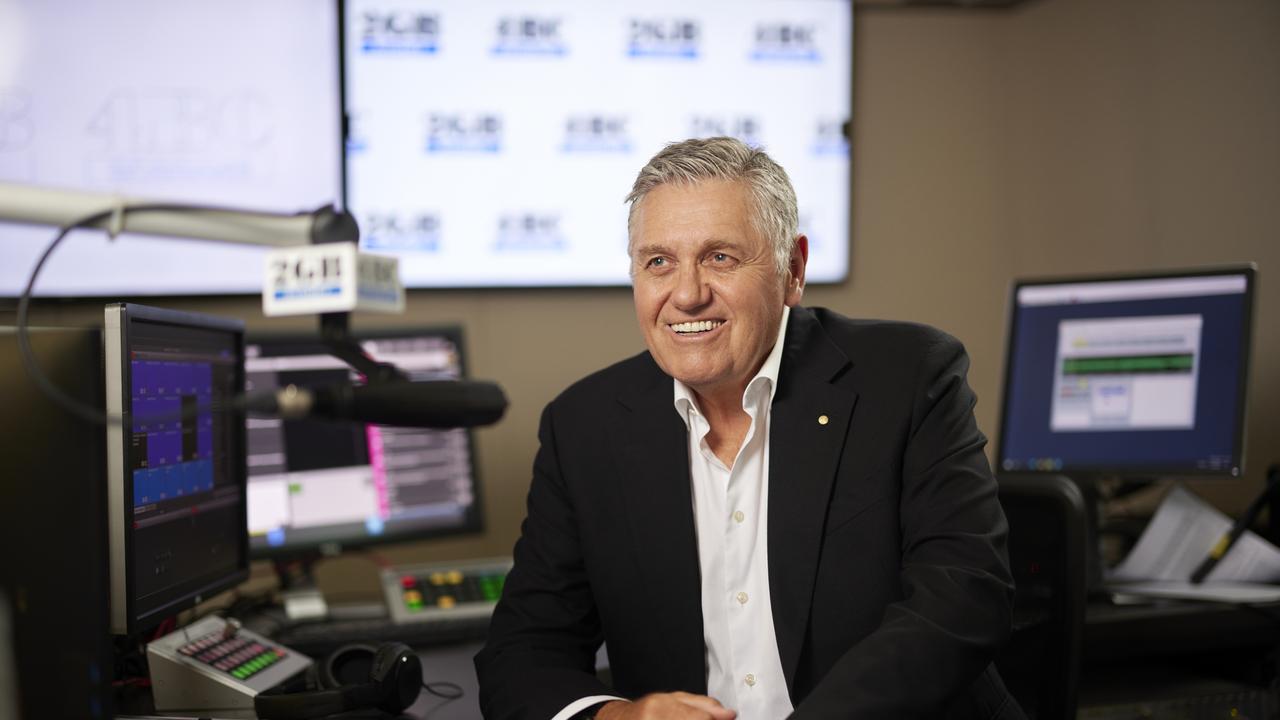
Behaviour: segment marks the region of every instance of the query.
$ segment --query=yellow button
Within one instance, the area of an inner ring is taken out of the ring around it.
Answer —
[[[825,414],[819,416],[817,420],[820,425],[827,425],[829,422],[829,417]]]
[[[756,681],[754,674],[747,674],[744,680],[746,685],[750,687],[755,685]]]
[[[451,570],[446,575],[446,579],[449,584],[456,585],[463,583],[464,576],[462,572],[458,570]]]
[[[446,609],[455,607],[456,603],[456,599],[452,596],[444,595],[439,598],[437,602],[438,607]]]
[[[741,523],[745,520],[745,514],[741,511],[737,511],[733,513],[733,518],[736,522]]]
[[[440,572],[433,572],[429,578],[432,585],[439,586],[445,584],[446,577],[444,573]]]
[[[747,592],[739,592],[736,596],[737,601],[741,604],[745,605],[749,599]]]
[[[414,590],[404,592],[404,598],[406,602],[412,604],[421,603],[423,598],[421,592]]]

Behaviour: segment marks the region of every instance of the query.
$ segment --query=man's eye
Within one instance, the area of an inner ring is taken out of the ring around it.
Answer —
[[[666,259],[662,257],[656,257],[651,259],[648,263],[648,267],[661,267],[666,265]]]

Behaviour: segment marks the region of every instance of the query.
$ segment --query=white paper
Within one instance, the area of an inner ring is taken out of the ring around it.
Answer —
[[[1107,590],[1117,596],[1132,595],[1147,599],[1152,598],[1186,599],[1236,603],[1263,602],[1273,602],[1280,601],[1280,587],[1255,583],[1206,582],[1201,584],[1192,584],[1186,581],[1178,582],[1151,581],[1128,583],[1111,583],[1107,585]],[[1117,598],[1117,602],[1122,602],[1122,598]]]
[[[1213,546],[1231,528],[1232,520],[1183,487],[1175,486],[1165,498],[1129,555],[1108,574],[1109,583],[1148,581],[1185,583]],[[1280,550],[1251,531],[1246,531],[1206,577],[1204,584],[1237,583],[1263,583],[1280,582]]]

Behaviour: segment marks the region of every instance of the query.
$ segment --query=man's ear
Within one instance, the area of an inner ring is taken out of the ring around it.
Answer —
[[[787,285],[785,289],[784,302],[789,307],[793,307],[799,304],[803,295],[808,254],[808,244],[807,237],[802,234],[797,237],[789,263],[787,275]]]

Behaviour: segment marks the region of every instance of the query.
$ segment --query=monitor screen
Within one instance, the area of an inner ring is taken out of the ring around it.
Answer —
[[[169,0],[7,0],[0,2],[0,182],[116,194],[129,198],[195,203],[291,213],[339,202],[341,178],[337,11],[333,0],[221,0],[217,2],[173,2]],[[36,285],[37,295],[105,297],[261,291],[266,248],[127,234],[112,243],[101,230],[75,232],[53,255]],[[0,222],[0,297],[21,293],[37,257],[53,238],[55,228]]]
[[[450,0],[345,0],[343,12],[343,103],[346,116],[345,201],[360,223],[364,248],[397,256],[408,287],[629,285],[625,197],[642,165],[666,144],[687,138],[729,135],[764,148],[786,169],[798,194],[800,230],[809,238],[808,281],[833,283],[848,277],[850,158],[844,127],[852,112],[853,12],[850,0],[746,0],[735,2],[668,0],[559,0],[538,2]]]
[[[1253,296],[1254,269],[1247,267],[1189,273],[1016,282],[1013,289],[998,464],[1002,471],[1132,475],[1162,474],[1239,476],[1243,469],[1243,432]]]
[[[250,416],[248,423],[249,525],[251,547],[255,555],[266,556],[328,552],[371,543],[400,541],[482,530],[470,431],[464,429],[442,430],[391,427],[309,419],[293,420]],[[249,389],[257,392],[294,385],[311,386],[360,382],[361,378],[342,361],[328,353],[315,337],[253,337],[247,348],[246,370]],[[382,332],[362,335],[359,343],[376,360],[391,363],[415,380],[459,379],[466,375],[460,327]]]
[[[248,573],[245,489],[244,414],[231,406],[243,391],[243,326],[239,321],[128,304],[113,304],[106,307],[104,341],[107,414],[119,414],[121,422],[108,424],[107,462],[112,631],[120,634],[133,634],[244,580]]]

